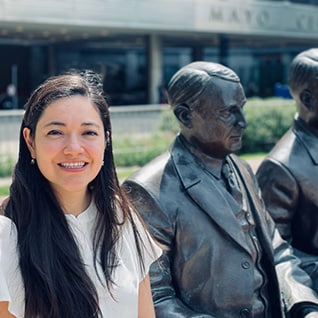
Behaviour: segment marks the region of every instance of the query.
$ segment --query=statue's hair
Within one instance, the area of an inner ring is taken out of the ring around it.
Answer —
[[[307,50],[300,53],[294,58],[290,66],[288,82],[289,88],[292,95],[306,88],[308,84],[314,80],[318,80],[318,48],[313,48],[308,50]]]
[[[191,107],[194,107],[199,98],[207,90],[211,91],[219,89],[216,84],[215,86],[213,80],[217,78],[229,81],[240,82],[238,75],[232,70],[227,67],[217,63],[200,61],[191,63],[185,66],[175,73],[168,85],[168,101],[172,108],[181,104],[185,104]]]

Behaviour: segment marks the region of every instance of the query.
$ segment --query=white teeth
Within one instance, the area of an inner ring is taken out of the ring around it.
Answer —
[[[80,168],[81,168],[86,164],[83,162],[75,162],[73,163],[61,163],[60,165],[65,168],[75,169]]]

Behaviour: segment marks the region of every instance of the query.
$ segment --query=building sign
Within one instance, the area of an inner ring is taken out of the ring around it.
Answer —
[[[0,22],[17,23],[33,23],[35,26],[43,24],[73,26],[75,27],[80,26],[99,28],[104,27],[135,29],[143,29],[148,30],[151,28],[159,30],[162,29],[182,27],[185,23],[183,19],[191,20],[191,26],[193,20],[192,0],[4,0],[0,0]],[[180,15],[180,19],[175,17],[179,14],[181,4],[186,10]],[[181,2],[185,1],[186,6]]]
[[[205,31],[214,31],[226,33],[231,33],[261,35],[271,35],[288,36],[308,38],[318,38],[318,8],[306,5],[297,5],[286,2],[278,2],[244,1],[215,1],[199,0],[196,2],[195,29]]]
[[[318,7],[306,5],[293,4],[287,1],[276,2],[251,0],[44,0],[0,0],[0,23],[17,23],[22,22],[35,25],[48,24],[54,26],[63,25],[75,27],[112,28],[145,30],[202,32],[258,35],[281,36],[318,39]]]

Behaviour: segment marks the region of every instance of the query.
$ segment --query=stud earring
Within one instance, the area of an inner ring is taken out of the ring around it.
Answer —
[[[104,166],[104,162],[103,160],[101,166]]]
[[[32,158],[30,163],[32,164],[30,165],[35,165],[35,160],[36,159]]]

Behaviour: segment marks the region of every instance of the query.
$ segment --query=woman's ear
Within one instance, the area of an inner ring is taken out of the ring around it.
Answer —
[[[309,111],[313,110],[312,109],[312,103],[311,105],[312,99],[312,92],[306,89],[302,91],[299,96],[302,103],[307,109]]]
[[[185,104],[180,104],[174,107],[174,113],[176,117],[184,126],[188,128],[192,128],[192,121],[191,110],[189,106]]]
[[[23,130],[23,136],[27,146],[30,152],[32,158],[36,158],[34,146],[34,140],[32,136],[31,138],[31,131],[30,129],[25,127]]]

